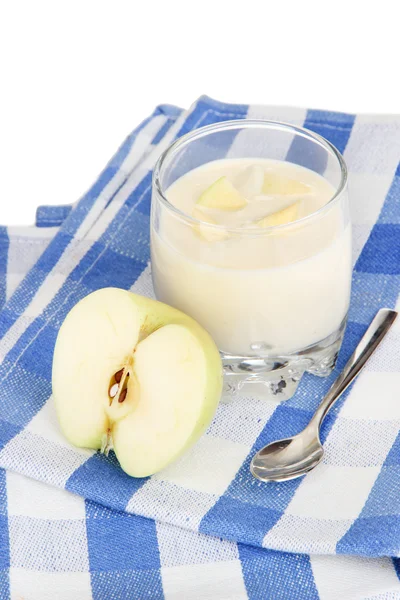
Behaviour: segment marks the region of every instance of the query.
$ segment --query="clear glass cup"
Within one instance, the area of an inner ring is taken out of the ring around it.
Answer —
[[[153,284],[157,298],[191,315],[209,331],[220,349],[225,369],[225,393],[247,392],[267,394],[279,401],[292,397],[304,372],[326,377],[332,371],[343,337],[349,304],[351,281],[351,232],[347,188],[347,170],[342,156],[328,141],[313,132],[287,124],[260,120],[239,120],[225,122],[198,129],[180,138],[163,153],[154,169],[151,220],[151,251]],[[295,222],[266,228],[230,228],[201,221],[175,207],[168,201],[168,188],[179,178],[190,171],[209,162],[227,157],[283,160],[305,167],[324,177],[335,189],[329,202],[311,214]],[[207,243],[198,235],[207,232]]]

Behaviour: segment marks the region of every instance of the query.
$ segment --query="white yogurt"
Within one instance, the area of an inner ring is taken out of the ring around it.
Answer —
[[[260,354],[257,348],[261,345],[264,353],[274,356],[292,353],[319,342],[338,329],[348,310],[351,275],[351,233],[347,215],[339,199],[317,215],[312,215],[329,202],[335,192],[331,184],[315,172],[287,162],[262,159],[227,159],[211,162],[189,172],[175,182],[166,192],[168,201],[190,216],[201,193],[222,175],[246,193],[248,204],[239,211],[222,211],[207,209],[207,213],[225,230],[196,222],[189,224],[164,207],[160,209],[157,231],[152,228],[152,272],[157,298],[191,315],[211,333],[221,351],[239,355]],[[248,180],[245,170],[254,166],[263,172],[272,172],[308,186],[307,193],[288,196],[263,194],[257,188],[257,175]],[[291,225],[265,230],[255,225],[259,219],[295,202],[299,202],[298,220]],[[208,230],[218,239],[208,240],[201,234]]]

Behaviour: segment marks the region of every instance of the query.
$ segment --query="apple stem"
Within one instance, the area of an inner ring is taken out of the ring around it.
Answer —
[[[106,433],[103,434],[102,438],[102,442],[100,450],[100,452],[106,456],[108,456],[109,452],[113,449],[113,444],[112,440],[111,431],[109,428]]]

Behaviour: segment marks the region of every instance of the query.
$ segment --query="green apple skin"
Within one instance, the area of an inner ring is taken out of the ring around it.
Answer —
[[[59,331],[54,352],[52,386],[56,411],[61,428],[68,441],[75,446],[98,450],[104,447],[105,438],[110,441],[123,470],[133,477],[145,477],[162,469],[175,460],[203,435],[214,415],[222,392],[222,366],[219,352],[210,335],[194,320],[180,311],[162,303],[118,288],[104,288],[90,294],[75,305],[67,316]],[[128,372],[126,399],[120,403],[108,395],[113,374],[123,368]]]

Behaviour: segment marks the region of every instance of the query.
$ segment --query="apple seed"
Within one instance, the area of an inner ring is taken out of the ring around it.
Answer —
[[[124,367],[117,372],[115,373],[114,377],[116,382],[119,383],[120,383],[124,370]]]
[[[114,398],[118,392],[119,387],[118,383],[112,384],[109,390],[109,394],[110,398]]]
[[[120,403],[124,402],[125,399],[127,394],[127,388],[125,388],[121,393],[118,399],[119,404]]]

